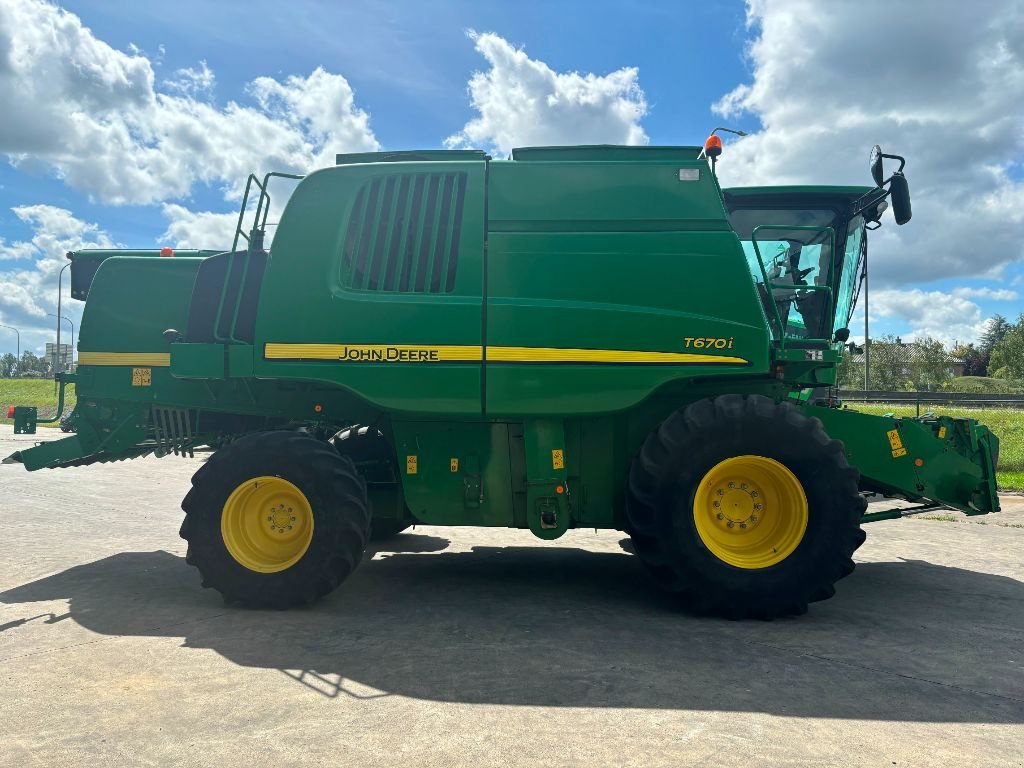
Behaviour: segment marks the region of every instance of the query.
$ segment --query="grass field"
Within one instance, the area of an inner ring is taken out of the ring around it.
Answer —
[[[9,424],[13,421],[6,418],[8,406],[13,405],[21,405],[36,406],[39,410],[39,417],[44,418],[54,415],[57,402],[53,380],[33,379],[16,379],[0,378],[0,423]],[[75,390],[74,385],[69,385],[66,390],[65,399],[65,411],[69,410],[75,406]],[[40,426],[57,426],[53,424]]]
[[[1001,489],[1024,491],[1024,411],[1008,409],[958,409],[935,407],[935,413],[975,418],[990,427],[1000,440],[1000,463],[998,469],[998,481]],[[56,403],[53,381],[47,380],[16,379],[0,379],[0,423],[11,423],[6,417],[7,405],[34,405],[40,408],[40,416],[53,414]],[[867,405],[851,403],[849,407],[863,412],[881,415],[890,411],[901,416],[914,416],[917,410],[912,406]],[[74,385],[67,388],[65,410],[72,408],[75,403]]]

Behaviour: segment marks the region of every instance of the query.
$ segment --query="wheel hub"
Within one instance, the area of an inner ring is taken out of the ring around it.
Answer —
[[[802,541],[807,526],[808,512],[807,500],[800,481],[784,464],[766,457],[749,455],[733,457],[718,463],[707,472],[695,492],[693,510],[695,526],[702,542],[715,557],[733,566],[746,569],[761,569],[777,564],[792,554]]]
[[[280,503],[278,506],[270,508],[270,513],[267,518],[271,530],[283,534],[287,531],[294,530],[294,525],[297,521],[297,517],[293,513],[293,509]]]
[[[304,556],[312,540],[314,521],[311,505],[302,491],[288,480],[274,476],[259,476],[239,484],[224,503],[221,518],[222,540],[229,554],[243,567],[259,573],[276,573],[291,567]]]
[[[722,485],[716,489],[715,494],[718,498],[712,501],[712,506],[716,510],[715,519],[725,529],[738,528],[742,530],[755,527],[763,518],[763,492],[756,485],[740,480],[735,480]]]

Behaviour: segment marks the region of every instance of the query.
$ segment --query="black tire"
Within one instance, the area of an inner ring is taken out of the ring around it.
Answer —
[[[311,603],[335,589],[360,563],[368,539],[370,520],[365,483],[349,458],[339,455],[331,446],[300,432],[276,431],[248,435],[216,451],[192,478],[192,487],[181,504],[186,514],[179,535],[188,542],[187,562],[201,571],[203,586],[218,590],[228,602],[237,602],[250,607],[284,608]],[[242,565],[229,553],[221,533],[221,517],[225,502],[234,490],[251,478],[272,475],[291,482],[306,496],[313,514],[313,536],[302,558],[286,569],[275,573],[256,572]]]
[[[852,553],[865,541],[859,522],[867,504],[858,491],[859,472],[848,464],[842,443],[828,437],[819,419],[807,417],[798,406],[760,396],[725,395],[696,402],[669,417],[647,437],[630,470],[627,494],[627,520],[634,549],[657,580],[675,594],[689,611],[735,618],[769,618],[806,612],[808,603],[833,596],[835,582],[853,571]],[[795,550],[782,561],[768,567],[753,569],[736,567],[715,556],[700,537],[694,518],[694,497],[699,484],[710,469],[726,458],[747,455],[765,456],[783,464],[800,481],[808,503],[806,530]]]
[[[367,482],[377,484],[395,484],[397,492],[401,492],[400,477],[394,451],[381,432],[375,428],[363,425],[356,425],[338,432],[330,441],[339,454],[350,457],[355,463],[357,469]],[[371,518],[370,541],[381,541],[390,539],[413,525],[411,519],[379,518]],[[406,510],[406,516],[411,518],[411,514]]]

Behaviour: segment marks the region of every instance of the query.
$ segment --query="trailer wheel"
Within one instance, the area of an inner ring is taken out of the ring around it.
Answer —
[[[334,590],[357,567],[365,549],[371,521],[364,482],[349,458],[341,456],[328,445],[300,432],[272,431],[244,437],[217,451],[192,477],[192,488],[181,503],[186,515],[179,534],[188,542],[187,562],[200,570],[204,586],[219,590],[227,601],[254,607],[282,608],[310,603]]]
[[[835,582],[854,571],[852,555],[866,538],[859,525],[866,503],[858,490],[859,472],[848,465],[842,443],[829,438],[819,420],[807,417],[797,406],[760,396],[727,395],[699,401],[672,415],[648,436],[630,470],[627,494],[627,518],[634,549],[657,580],[673,592],[690,611],[736,618],[769,618],[806,612],[808,603],[833,596]]]
[[[385,485],[394,484],[396,494],[401,494],[400,478],[393,450],[378,428],[362,425],[355,425],[339,432],[329,441],[341,455],[350,457],[355,463],[357,469],[368,483]],[[370,541],[388,540],[413,525],[409,519],[375,518],[371,521]],[[406,509],[406,517],[410,518],[411,514]]]

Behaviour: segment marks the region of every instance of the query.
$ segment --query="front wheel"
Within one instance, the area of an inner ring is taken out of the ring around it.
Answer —
[[[684,605],[695,612],[739,618],[767,618],[806,612],[808,603],[833,596],[834,583],[854,570],[852,554],[865,539],[859,523],[866,504],[858,489],[859,473],[848,465],[841,442],[828,438],[819,420],[807,417],[797,406],[760,396],[727,395],[697,402],[668,418],[645,442],[630,471],[626,514],[634,548],[657,580],[679,596]]]
[[[255,607],[283,608],[312,602],[336,588],[359,564],[369,535],[370,517],[365,484],[349,458],[340,455],[329,445],[299,432],[275,431],[246,436],[218,450],[192,478],[192,488],[181,503],[186,515],[179,535],[188,541],[187,563],[197,567],[203,578],[203,586],[218,589],[228,601]]]

